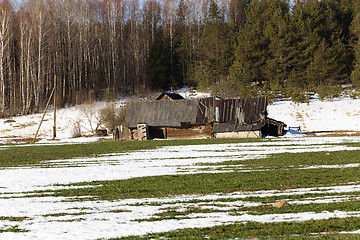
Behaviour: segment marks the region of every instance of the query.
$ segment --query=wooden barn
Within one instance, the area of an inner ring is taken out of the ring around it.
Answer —
[[[126,110],[125,125],[123,128],[122,138],[140,140],[160,138],[167,139],[185,139],[206,137],[225,138],[238,138],[261,137],[265,135],[279,136],[283,134],[285,124],[272,119],[267,118],[267,103],[266,98],[262,97],[256,98],[230,99],[221,99],[216,97],[212,97],[196,99],[184,99],[180,96],[162,93],[155,101],[139,102],[133,102],[129,103]]]

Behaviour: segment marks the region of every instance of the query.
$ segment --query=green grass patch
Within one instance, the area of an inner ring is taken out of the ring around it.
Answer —
[[[134,221],[143,222],[145,221],[150,222],[166,220],[175,219],[179,220],[180,219],[189,219],[191,218],[186,215],[188,215],[196,213],[206,213],[223,212],[225,212],[217,209],[204,209],[196,207],[188,207],[179,211],[177,208],[171,208],[165,211],[158,213],[154,214],[154,217],[139,219],[134,220]]]
[[[358,235],[340,234],[337,232],[344,231],[352,231],[360,229],[360,218],[353,218],[340,219],[336,218],[325,220],[314,220],[302,222],[261,223],[252,222],[218,226],[206,228],[190,228],[174,231],[159,233],[149,234],[145,236],[133,236],[118,238],[114,238],[111,240],[140,239],[162,239],[160,238],[171,239],[239,239],[243,238],[250,239],[329,239],[359,239]]]
[[[55,220],[49,222],[79,222],[86,221],[86,219],[84,218],[78,218],[76,219],[61,220]]]
[[[88,185],[94,187],[83,188],[61,189],[49,192],[37,192],[38,194],[33,196],[40,196],[43,194],[56,196],[75,197],[88,196],[104,200],[110,200],[132,198],[163,197],[174,195],[189,194],[208,194],[221,192],[228,193],[239,191],[278,190],[335,185],[340,185],[350,182],[357,182],[360,178],[360,168],[347,168],[343,169],[299,169],[258,172],[209,173],[185,175],[155,176],[122,180],[87,182],[72,184],[69,186],[84,186]],[[80,198],[84,200],[90,200],[86,198]]]
[[[47,162],[42,162],[48,160],[67,159],[79,157],[90,157],[110,153],[120,153],[138,150],[154,149],[159,147],[168,146],[193,145],[210,144],[219,144],[240,143],[253,142],[272,141],[265,139],[195,139],[191,140],[177,140],[155,141],[130,141],[108,142],[100,142],[84,144],[58,145],[42,145],[24,146],[18,145],[5,148],[0,150],[0,167],[8,167],[27,166],[37,164],[44,164],[45,167]]]
[[[71,216],[75,216],[84,215],[93,214],[89,212],[82,212],[70,213],[62,212],[64,213],[59,213],[49,214],[41,215],[44,217],[56,217]]]
[[[111,210],[106,212],[113,213],[124,213],[133,212],[131,210],[117,209],[115,210]]]
[[[6,216],[0,216],[0,221],[20,221],[31,220],[31,218],[27,217],[22,217]]]
[[[353,200],[351,201],[345,201],[329,203],[322,203],[300,204],[293,204],[289,206],[281,208],[275,208],[270,205],[265,205],[254,207],[244,207],[236,210],[239,211],[241,216],[245,210],[249,214],[257,215],[270,214],[279,214],[292,213],[311,212],[320,213],[325,211],[329,212],[340,211],[360,211],[360,200]]]
[[[308,193],[300,194],[288,195],[284,194],[284,195],[275,196],[259,197],[253,196],[242,198],[225,199],[217,200],[218,201],[224,201],[222,202],[231,201],[237,201],[239,200],[244,201],[248,201],[262,203],[267,204],[265,203],[270,203],[283,200],[301,200],[318,198],[329,197],[347,197],[351,198],[353,196],[359,196],[360,194],[359,192],[353,192],[333,193],[329,193],[325,191],[322,193]]]
[[[289,195],[284,194],[284,195],[273,196],[261,197],[254,196],[229,198],[205,199],[198,199],[186,200],[182,201],[180,200],[176,201],[162,202],[151,202],[143,203],[129,204],[129,206],[160,206],[165,205],[188,204],[206,204],[210,206],[216,206],[220,207],[225,204],[226,205],[222,207],[228,207],[227,203],[235,202],[240,201],[249,202],[253,202],[265,204],[270,204],[279,201],[306,200],[312,199],[312,200],[326,197],[339,198],[341,197],[344,198],[348,197],[351,201],[352,197],[359,196],[360,192],[354,192],[332,193],[327,193],[325,190],[324,193],[309,193]]]
[[[2,228],[0,228],[0,233],[9,232],[28,232],[28,230],[22,229],[20,229],[18,225],[14,225],[16,226],[6,226]]]
[[[312,212],[319,213],[323,212],[346,211],[360,211],[360,200],[350,200],[348,201],[342,201],[330,203],[322,203],[300,204],[292,204],[288,206],[281,208],[275,208],[270,204],[253,207],[233,207],[231,209],[223,210],[220,208],[225,207],[231,207],[230,205],[225,205],[213,203],[214,204],[199,204],[198,207],[191,206],[187,207],[170,207],[166,209],[162,212],[154,214],[152,218],[138,219],[134,221],[159,221],[171,219],[177,219],[181,216],[191,218],[187,215],[198,213],[210,213],[227,212],[231,215],[236,216],[243,215],[246,211],[246,214],[258,215],[271,214],[280,214],[293,213]],[[203,208],[204,205],[207,208]]]
[[[328,152],[316,152],[294,153],[289,153],[273,154],[266,158],[245,160],[224,161],[220,162],[212,163],[201,163],[197,165],[211,166],[226,165],[233,166],[240,165],[244,168],[252,168],[256,169],[261,168],[289,168],[289,167],[293,168],[301,166],[328,165],[341,165],[353,163],[360,163],[360,150],[354,150],[350,151],[344,150],[346,151]]]

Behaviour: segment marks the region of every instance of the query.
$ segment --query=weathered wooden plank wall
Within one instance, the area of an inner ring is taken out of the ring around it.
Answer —
[[[198,115],[196,121],[198,123],[209,123],[214,122],[215,118],[214,107],[214,97],[211,97],[207,98],[202,98],[198,100],[197,99],[199,109],[198,110]]]
[[[213,97],[194,100],[160,101],[130,103],[128,107],[125,122],[126,127],[131,128],[135,128],[138,123],[146,123],[150,126],[155,127],[186,127],[210,124],[215,122],[215,98]],[[244,99],[231,99],[219,100],[219,113],[220,117],[219,122],[222,123],[245,124],[251,124],[263,121],[266,117],[266,109],[267,105],[266,98],[248,98]]]
[[[230,123],[247,124],[256,123],[265,119],[266,115],[266,109],[267,105],[266,98],[248,98],[244,99],[231,99],[221,100],[220,109],[220,123]]]
[[[181,127],[182,123],[197,124],[198,105],[196,101],[190,100],[179,100],[177,101],[163,101],[141,102],[136,102],[128,104],[125,120],[125,126],[128,128],[135,128],[138,123],[146,123],[150,126],[157,127]]]

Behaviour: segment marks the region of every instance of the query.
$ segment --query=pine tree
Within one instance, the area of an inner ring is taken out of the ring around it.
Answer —
[[[268,39],[269,43],[268,48],[268,53],[269,55],[266,61],[266,64],[264,68],[264,72],[267,84],[271,90],[282,90],[285,81],[289,73],[290,66],[289,62],[292,42],[292,36],[289,32],[289,5],[286,1],[278,0],[267,2],[266,8],[263,14],[265,19],[266,19],[264,29],[264,38]]]
[[[315,89],[319,84],[332,85],[337,85],[345,81],[346,77],[349,73],[349,63],[350,59],[346,37],[343,30],[349,27],[344,25],[342,19],[347,13],[341,12],[339,1],[331,0],[320,1],[314,0],[310,0],[307,4],[301,3],[295,6],[292,18],[291,25],[295,37],[292,62],[292,68],[289,80],[289,85],[298,87]]]
[[[169,54],[168,47],[163,41],[157,40],[152,44],[150,50],[149,57],[146,68],[147,75],[147,79],[150,87],[153,89],[167,90],[171,83],[170,60],[169,62],[170,57]]]
[[[265,19],[263,19],[263,14],[265,9],[263,4],[259,1],[253,1],[249,6],[246,16],[247,20],[243,27],[240,28],[237,37],[237,45],[235,48],[234,61],[230,69],[230,80],[234,83],[238,81],[237,85],[247,89],[251,83],[262,84],[266,79],[264,72],[264,67],[267,61],[269,54],[268,49],[269,43],[269,39],[264,37],[264,29]]]
[[[197,77],[193,79],[201,86],[204,87],[210,87],[216,81],[220,81],[223,77],[227,75],[228,65],[228,52],[229,48],[228,37],[228,32],[227,26],[224,22],[224,17],[220,12],[218,5],[212,0],[210,2],[208,14],[206,18],[202,37],[201,42],[201,46],[199,54],[199,60],[195,64],[193,68],[194,74],[192,75]],[[213,76],[211,81],[207,76]]]
[[[247,8],[251,1],[252,0],[231,0],[229,6],[229,23],[233,28],[238,29],[238,27],[242,26],[245,24],[246,20],[246,14]]]
[[[177,60],[176,63],[176,67],[178,70],[178,81],[180,85],[184,85],[188,82],[187,77],[187,73],[190,67],[192,58],[192,51],[190,43],[190,39],[191,37],[188,31],[188,27],[189,23],[187,19],[189,18],[189,10],[187,5],[184,0],[180,0],[178,7],[176,16],[175,21],[174,46],[175,55]]]
[[[308,84],[307,83],[306,69],[310,65],[311,61],[311,54],[315,51],[316,47],[314,44],[314,39],[317,39],[313,33],[310,28],[310,23],[306,9],[308,3],[296,2],[293,9],[289,24],[289,29],[288,33],[290,38],[291,38],[290,42],[289,63],[288,75],[286,81],[286,88],[290,88],[305,89]]]
[[[354,58],[353,69],[351,75],[351,79],[352,83],[356,85],[358,88],[360,85],[360,4],[356,4],[358,5],[355,5],[355,15],[351,24],[350,30],[352,35],[352,43],[354,51]]]

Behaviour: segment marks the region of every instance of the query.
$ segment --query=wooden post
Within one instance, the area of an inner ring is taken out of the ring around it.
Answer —
[[[145,123],[140,123],[142,124],[137,124],[138,135],[138,139],[141,140],[148,140],[149,136],[148,135],[148,125]]]
[[[164,127],[163,131],[164,139],[167,139],[167,127]]]
[[[55,87],[54,87],[49,98],[44,111],[42,118],[38,127],[37,131],[33,140],[33,142],[35,142],[38,135],[38,133],[40,129],[42,123],[47,110],[49,104],[54,93],[55,89]]]
[[[54,77],[54,90],[55,88],[54,93],[53,103],[54,107],[54,117],[53,132],[53,140],[57,139],[56,138],[56,85],[57,87],[56,74]]]
[[[120,130],[121,126],[116,126],[114,130],[113,131],[113,139],[114,141],[118,141],[120,138]]]

